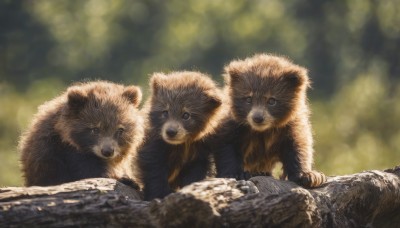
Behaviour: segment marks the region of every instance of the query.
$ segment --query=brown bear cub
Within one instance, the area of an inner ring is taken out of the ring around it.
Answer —
[[[283,164],[283,176],[306,187],[317,187],[326,181],[325,175],[312,170],[313,154],[313,141],[309,116],[309,110],[306,95],[306,91],[310,84],[306,69],[294,64],[285,58],[264,54],[242,60],[234,61],[225,67],[226,91],[230,99],[231,110],[233,117],[226,120],[218,137],[223,145],[215,153],[217,176],[222,177],[237,177],[245,179],[255,175],[270,175],[275,164],[279,161]]]
[[[141,90],[135,86],[125,86],[103,81],[80,83],[67,88],[69,89],[58,97],[40,106],[31,126],[22,137],[20,145],[22,169],[26,186],[44,186],[55,185],[87,178],[102,177],[109,177],[118,179],[134,186],[131,164],[136,149],[143,137],[143,120],[139,114],[137,107],[141,100]]]
[[[207,76],[197,72],[175,72],[168,74],[156,73],[152,76],[150,84],[152,93],[144,110],[147,117],[147,131],[145,135],[145,141],[138,153],[137,165],[139,178],[144,186],[144,194],[146,200],[157,198],[162,198],[177,189],[193,182],[199,181],[205,178],[210,168],[210,146],[207,141],[217,125],[221,110],[221,102],[220,92],[213,81]]]

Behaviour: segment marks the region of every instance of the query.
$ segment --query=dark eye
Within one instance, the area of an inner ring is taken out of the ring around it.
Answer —
[[[275,106],[277,102],[275,98],[270,98],[267,100],[267,104],[270,106]]]
[[[246,103],[251,104],[252,102],[252,97],[247,97],[245,98],[246,102]]]
[[[163,118],[167,118],[168,116],[168,110],[167,112],[166,110],[162,112],[162,116]]]
[[[184,114],[183,112],[182,119],[187,120],[190,118],[190,114],[186,112]]]
[[[99,128],[91,128],[90,130],[91,134],[94,134],[95,135],[99,134],[100,130]]]
[[[119,136],[123,134],[124,130],[124,128],[119,128],[117,131],[117,133]]]

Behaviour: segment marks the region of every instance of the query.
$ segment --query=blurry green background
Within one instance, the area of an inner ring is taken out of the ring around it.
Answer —
[[[22,1],[0,0],[0,186],[23,185],[19,168],[17,146],[19,135],[28,125],[39,104],[57,95],[72,82],[93,79],[103,79],[140,85],[147,95],[149,74],[156,71],[197,70],[209,73],[221,84],[222,67],[234,58],[242,58],[261,52],[272,52],[290,57],[294,62],[307,67],[314,84],[309,96],[313,113],[312,120],[315,137],[315,167],[329,175],[347,174],[364,170],[389,168],[399,164],[400,158],[400,0],[311,0],[305,1],[255,0],[224,1],[220,0],[173,0],[169,1],[141,0],[132,1],[124,0],[66,0],[54,1],[48,0]]]

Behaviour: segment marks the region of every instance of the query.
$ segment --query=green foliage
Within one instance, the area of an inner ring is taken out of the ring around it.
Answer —
[[[19,136],[28,126],[39,105],[45,101],[50,99],[60,93],[62,86],[61,82],[59,80],[50,79],[37,81],[31,85],[27,91],[23,94],[16,92],[13,86],[5,83],[0,83],[0,102],[1,106],[0,113],[0,160],[2,164],[0,167],[0,186],[14,186],[22,184],[22,180],[21,173],[19,169],[19,155],[17,152],[17,147]]]
[[[332,1],[325,0],[297,1],[262,0],[247,1],[243,0],[226,1],[216,0],[161,1],[151,0],[110,0],[58,0],[16,1],[0,0],[0,160],[0,185],[21,185],[16,148],[19,135],[28,125],[39,104],[54,97],[73,81],[93,79],[106,79],[118,82],[139,84],[147,95],[148,75],[157,71],[186,70],[199,70],[213,75],[216,81],[222,82],[221,72],[224,65],[233,59],[246,57],[258,52],[270,52],[288,56],[298,64],[306,66],[314,83],[310,98],[313,114],[312,119],[315,133],[316,167],[330,174],[342,174],[368,169],[384,168],[398,164],[400,160],[400,103],[395,101],[400,97],[399,77],[400,73],[400,6],[398,0]]]
[[[360,76],[349,84],[344,86],[333,98],[328,101],[318,101],[313,103],[313,123],[315,135],[316,165],[319,168],[329,174],[346,174],[369,169],[382,169],[392,167],[399,164],[400,158],[400,129],[399,125],[400,115],[400,103],[397,101],[400,96],[400,85],[397,85],[394,89],[390,89],[388,82],[370,74]]]

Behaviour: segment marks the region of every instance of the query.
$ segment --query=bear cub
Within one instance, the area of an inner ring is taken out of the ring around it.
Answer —
[[[225,67],[225,75],[226,89],[230,102],[232,117],[227,118],[224,122],[218,137],[221,143],[215,153],[217,177],[234,177],[246,179],[256,175],[269,175],[277,162],[281,162],[283,166],[283,177],[300,184],[305,187],[317,187],[326,181],[325,174],[312,170],[313,156],[313,142],[311,126],[309,120],[309,110],[306,95],[306,91],[310,84],[306,69],[294,64],[286,58],[265,54],[260,54],[243,60],[233,61]]]
[[[26,186],[44,186],[55,185],[87,178],[106,177],[118,179],[131,185],[137,186],[133,181],[132,162],[136,149],[143,137],[143,121],[137,109],[141,99],[141,90],[135,86],[126,86],[103,81],[94,81],[96,82],[78,83],[68,88],[66,92],[41,106],[30,127],[22,136],[19,146],[21,154],[21,163]]]
[[[204,179],[210,170],[210,146],[207,142],[217,125],[220,114],[222,101],[220,92],[213,81],[206,75],[196,72],[173,72],[168,74],[156,73],[151,77],[150,84],[152,92],[144,110],[147,117],[147,130],[145,134],[145,141],[138,153],[137,165],[139,178],[144,186],[144,193],[146,201],[156,198],[162,198],[175,190],[191,183]]]

